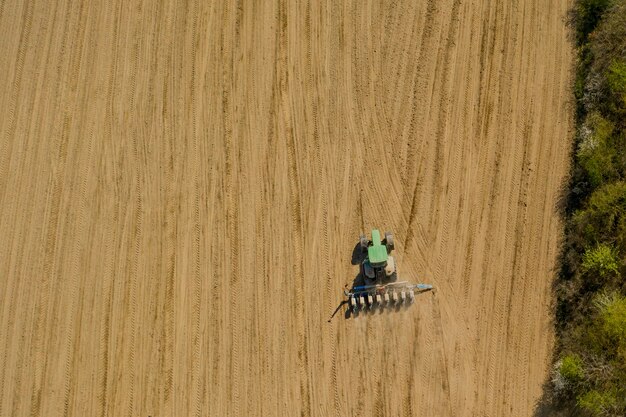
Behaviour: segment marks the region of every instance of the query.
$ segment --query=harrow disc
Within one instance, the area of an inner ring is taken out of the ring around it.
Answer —
[[[427,284],[412,284],[406,281],[395,282],[384,285],[369,285],[353,287],[350,291],[344,291],[345,295],[350,299],[348,301],[351,308],[355,310],[363,309],[367,308],[372,309],[377,306],[381,308],[388,306],[415,302],[415,296],[421,292],[431,290],[433,287]]]

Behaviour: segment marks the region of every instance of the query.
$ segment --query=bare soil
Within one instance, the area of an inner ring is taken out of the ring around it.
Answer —
[[[565,21],[570,1],[362,0],[321,2],[158,0],[17,0],[0,4],[0,416],[531,416],[548,375],[553,338],[550,303],[561,227],[557,207],[570,153],[572,52]],[[359,271],[350,259],[359,235],[373,227],[395,232],[397,262],[401,279],[434,284],[436,291],[419,295],[412,308],[346,318],[342,292]]]

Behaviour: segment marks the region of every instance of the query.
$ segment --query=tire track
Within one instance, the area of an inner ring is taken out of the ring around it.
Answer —
[[[137,322],[137,311],[138,307],[137,296],[137,279],[139,272],[140,247],[142,237],[143,215],[143,209],[141,185],[143,183],[141,175],[137,172],[135,194],[135,203],[132,227],[132,241],[134,241],[134,256],[129,274],[130,282],[130,329],[129,356],[127,369],[129,373],[127,416],[136,415],[135,406],[136,354]],[[134,149],[136,165],[140,167],[143,165],[140,160],[137,149],[136,138]]]
[[[240,242],[238,189],[232,190],[238,186],[235,175],[238,168],[237,164],[238,160],[234,140],[234,124],[235,120],[230,106],[234,104],[234,100],[231,96],[232,92],[227,87],[233,74],[229,74],[224,70],[223,75],[223,82],[222,101],[224,116],[224,134],[225,170],[224,175],[225,181],[226,221],[227,232],[229,236],[230,264],[230,283],[229,296],[230,302],[229,317],[236,317],[240,310],[238,292],[240,278],[239,273],[239,252]],[[233,377],[230,383],[228,399],[230,404],[233,408],[232,415],[239,415],[240,391],[239,385],[241,377],[240,362],[240,324],[238,320],[233,320],[231,326],[231,338],[230,373]],[[223,49],[233,55],[236,48],[230,45],[230,39],[225,36]],[[234,25],[235,34],[239,31],[241,20],[240,12],[236,11]],[[230,14],[227,9],[225,15]],[[235,44],[239,39],[235,37]]]
[[[43,356],[44,351],[40,347],[43,342],[43,338],[42,333],[45,332],[45,319],[42,310],[46,312],[48,308],[49,276],[51,275],[54,249],[53,246],[56,242],[56,227],[58,224],[58,210],[59,198],[55,199],[56,203],[56,209],[50,209],[52,203],[50,198],[54,193],[47,192],[43,201],[45,201],[43,212],[44,219],[42,223],[46,225],[42,230],[42,242],[39,247],[43,254],[36,270],[41,270],[41,278],[37,287],[37,294],[33,309],[32,320],[33,326],[31,332],[31,343],[28,356],[30,358],[37,357],[38,360],[33,361],[32,370],[33,385],[31,387],[31,399],[41,399],[41,394],[40,387],[43,371],[40,365],[45,362]],[[39,174],[49,178],[47,185],[44,189],[50,190],[54,183],[52,184],[51,174],[46,175],[42,172]],[[0,415],[2,415],[2,397],[3,389],[0,387]],[[6,356],[4,356],[4,361],[1,367],[4,371],[6,368]],[[49,57],[44,54],[45,59],[41,62],[47,62]],[[0,386],[4,381],[4,377],[0,377]],[[50,222],[51,212],[55,215]],[[58,192],[58,180],[55,185]],[[47,26],[47,21],[42,25]],[[53,227],[53,232],[48,228]],[[14,401],[18,399],[14,396]],[[15,409],[15,405],[11,408]]]
[[[30,332],[30,346],[28,350],[28,358],[38,357],[38,360],[32,361],[30,372],[32,381],[31,386],[31,401],[40,391],[35,390],[35,384],[41,380],[41,365],[44,361],[42,355],[43,351],[39,348],[42,342],[43,323],[44,319],[42,311],[47,311],[50,268],[44,269],[43,259],[48,253],[50,241],[50,236],[44,237],[45,226],[42,226],[41,240],[37,250],[44,253],[34,270],[43,271],[39,284],[35,287],[37,292],[34,296],[35,300],[31,317],[32,326]],[[44,66],[50,59],[50,42],[44,42],[49,26],[49,16],[55,16],[57,9],[55,5],[54,12],[47,13],[41,25],[37,43],[45,46],[39,62],[37,68]],[[45,195],[42,212],[43,218],[43,225],[48,225],[47,221],[50,204],[50,194],[48,191]],[[40,89],[44,81],[38,81],[37,88],[33,90],[33,98],[28,113],[32,114],[31,125],[35,115],[34,105]],[[50,177],[50,172],[40,166],[39,171],[41,178]],[[37,147],[36,162],[40,157],[42,144]],[[40,136],[40,130],[36,125],[34,136]],[[47,66],[39,79],[44,79],[47,72]],[[41,187],[45,190],[50,190],[51,185],[49,180],[47,186]],[[2,407],[2,390],[0,390],[0,410]],[[0,293],[5,293],[5,288],[1,288]],[[14,396],[14,403],[19,397]],[[30,220],[25,224],[31,224]],[[6,365],[4,363],[2,367],[4,369]],[[13,404],[12,409],[16,408]]]
[[[56,235],[56,229],[58,222],[58,210],[59,198],[54,198],[54,196],[59,196],[58,187],[59,183],[49,178],[49,183],[53,181],[53,185],[48,187],[48,190],[52,189],[52,192],[48,192],[46,197],[45,223],[50,228],[45,232],[44,247],[42,261],[42,278],[39,288],[39,298],[36,304],[34,316],[35,325],[33,331],[33,339],[32,348],[35,352],[29,355],[34,358],[38,358],[34,362],[35,366],[33,379],[34,383],[32,388],[30,412],[31,417],[35,416],[40,414],[41,396],[41,382],[45,373],[45,359],[43,347],[46,325],[46,315],[43,313],[48,311],[50,286],[50,278],[53,267],[53,254],[55,253]],[[49,220],[52,218],[57,218],[54,220]]]
[[[82,291],[79,287],[80,265],[78,259],[83,258],[77,254],[83,249],[84,229],[90,227],[85,225],[85,218],[89,216],[86,209],[87,180],[91,161],[93,134],[83,150],[78,144],[70,148],[77,149],[72,156],[77,158],[77,166],[83,166],[85,171],[76,175],[72,182],[80,181],[78,197],[79,201],[78,218],[74,223],[78,226],[73,234],[75,242],[74,263],[71,283],[70,298],[70,314],[66,332],[65,347],[64,351],[66,355],[64,369],[63,415],[68,416],[72,392],[72,377],[74,373],[74,340],[77,332],[80,339],[80,323],[81,317],[76,314],[76,309],[82,309],[82,302],[79,307],[76,294]],[[84,50],[84,42],[86,30],[86,21],[89,16],[82,3],[78,10],[77,26],[73,39],[77,40],[76,48],[70,52],[70,80],[74,81],[79,79],[81,74],[81,66]],[[75,99],[72,114],[78,113],[84,121],[85,112],[92,106],[83,106],[81,113],[77,107],[81,97],[77,95]],[[76,121],[76,130],[81,133],[82,124]],[[69,91],[76,92],[76,86],[72,86]],[[81,164],[81,157],[86,160],[87,164]],[[70,134],[70,126],[68,122],[68,137]],[[70,189],[74,188],[71,184]]]
[[[159,395],[161,397],[159,402],[167,413],[174,403],[172,396],[174,388],[174,340],[176,311],[174,302],[177,273],[177,254],[176,250],[179,230],[178,225],[177,211],[178,203],[175,191],[177,182],[176,171],[173,127],[174,123],[174,97],[173,77],[170,72],[173,66],[172,49],[165,56],[161,115],[163,126],[163,136],[166,142],[162,154],[164,169],[165,193],[163,231],[165,244],[161,246],[165,260],[165,290],[163,310],[164,323],[161,335],[164,347],[161,351],[159,357],[159,370],[164,379]],[[172,17],[168,14],[165,31],[172,30]]]
[[[9,341],[18,339],[24,341],[24,329],[20,337],[16,334],[19,328],[15,323],[20,321],[20,316],[16,317],[16,300],[20,299],[23,292],[22,288],[26,280],[22,273],[17,269],[17,265],[22,265],[24,246],[23,228],[17,223],[13,213],[24,210],[19,204],[18,198],[2,206],[8,207],[9,214],[5,220],[0,226],[14,226],[3,236],[6,243],[3,247],[4,257],[9,260],[4,262],[1,269],[6,271],[1,274],[7,276],[14,275],[13,279],[5,280],[2,286],[2,308],[0,312],[0,340],[4,340],[4,348],[0,353],[2,358],[0,364],[0,416],[5,408],[5,393],[9,393],[5,388],[5,381],[9,379],[13,386],[11,405],[11,413],[15,413],[15,404],[21,388],[24,354],[24,347],[18,344],[16,353],[17,359],[11,368],[7,374],[7,364],[11,365],[9,353],[12,345]],[[26,58],[26,47],[31,35],[33,19],[33,4],[26,4],[23,9],[21,20],[21,27],[18,39],[15,73],[10,90],[8,108],[8,125],[0,145],[0,206],[5,201],[6,191],[6,186],[9,176],[7,171],[12,160],[13,148],[13,140],[17,132],[18,118],[18,99],[21,95],[23,74]],[[23,172],[23,165],[26,158],[24,151],[29,146],[27,142],[18,149],[19,153],[16,158],[18,162],[17,172]],[[25,188],[18,179],[15,185],[19,190]],[[13,255],[16,244],[13,242],[17,242],[17,253]],[[5,329],[3,318],[7,318]],[[0,227],[1,232],[6,227]],[[30,211],[27,207],[25,213]],[[10,267],[16,265],[14,269]]]
[[[104,304],[104,316],[99,337],[98,378],[98,387],[99,391],[96,395],[100,417],[108,416],[110,381],[110,363],[111,323],[113,312],[114,287],[113,283],[115,267],[117,260],[117,255],[105,257],[114,261],[104,274],[103,292]],[[113,133],[113,104],[115,89],[115,81],[118,69],[117,54],[119,47],[119,41],[121,4],[115,8],[112,22],[113,30],[111,42],[112,48],[111,56],[113,57],[108,73],[108,82],[106,98],[106,109],[104,119],[104,126],[106,137],[111,137]],[[113,251],[117,246],[117,234],[114,228],[111,241],[104,240],[105,254],[108,249]],[[105,142],[102,153],[106,155],[107,147]],[[114,213],[113,220],[117,220],[117,212]]]
[[[8,177],[7,172],[11,160],[10,158],[13,151],[13,144],[17,127],[17,113],[18,99],[22,86],[22,80],[27,49],[32,30],[34,4],[27,2],[24,7],[21,28],[18,43],[15,74],[11,90],[8,108],[8,126],[2,142],[2,148],[0,152],[0,205],[4,204]],[[4,383],[4,378],[0,376],[0,380]],[[0,400],[0,414],[2,410]],[[0,392],[4,392],[1,386]]]
[[[109,353],[111,334],[111,319],[113,307],[113,300],[112,271],[104,274],[112,277],[107,281],[106,279],[103,284],[104,304],[104,312],[103,323],[101,328],[99,344],[99,350],[100,354],[98,360],[101,365],[99,366],[98,385],[101,390],[97,395],[98,404],[100,408],[99,416],[103,417],[108,415],[108,396],[110,383],[109,366],[110,362]],[[114,245],[108,245],[106,241],[104,244],[106,254],[111,246],[115,246],[116,236],[113,239]],[[113,267],[109,269],[113,270]],[[40,415],[37,413],[34,415]]]
[[[301,198],[300,193],[300,179],[297,165],[295,140],[288,103],[286,102],[289,83],[288,72],[286,67],[289,41],[288,40],[288,14],[287,5],[284,1],[280,1],[278,7],[278,25],[277,42],[279,54],[277,71],[279,71],[278,87],[279,87],[281,115],[279,115],[279,121],[282,117],[282,132],[285,136],[287,151],[291,225],[294,234],[293,257],[294,276],[299,280],[295,285],[296,320],[298,329],[298,358],[300,373],[300,389],[301,407],[305,407],[301,411],[301,416],[311,416],[311,398],[307,372],[309,368],[308,357],[308,345],[305,320],[306,314],[306,308],[304,294],[304,282],[303,277],[304,273],[302,252],[303,248],[303,229]]]
[[[194,256],[194,273],[195,277],[194,282],[195,296],[193,302],[192,314],[193,328],[193,338],[192,342],[193,350],[192,357],[193,367],[192,380],[194,392],[193,393],[193,403],[196,416],[200,416],[202,409],[202,389],[204,384],[201,383],[201,336],[200,328],[201,316],[201,299],[202,289],[200,271],[200,258],[201,238],[200,217],[199,208],[200,204],[199,197],[199,191],[200,185],[198,177],[198,169],[193,171],[193,183],[195,191],[194,207],[194,243],[192,249]],[[202,155],[198,150],[197,109],[196,95],[195,93],[196,87],[196,57],[198,22],[198,2],[195,1],[191,10],[192,15],[191,34],[190,87],[191,123],[191,133],[194,144],[194,155]]]
[[[451,170],[451,178],[447,178],[446,186],[444,186],[443,179],[445,176],[441,174],[447,164],[447,159],[442,149],[445,146],[444,139],[447,135],[449,118],[450,88],[451,69],[453,64],[452,59],[452,55],[454,51],[454,42],[456,41],[458,28],[460,1],[454,0],[451,9],[448,30],[443,55],[441,49],[438,52],[438,60],[441,55],[441,62],[443,65],[441,87],[442,92],[439,104],[441,110],[435,135],[435,166],[433,178],[433,189],[442,190],[447,189],[449,184],[456,185],[456,178],[457,170]],[[444,213],[443,223],[440,230],[442,247],[447,247],[449,224],[449,218],[451,211],[451,201],[448,197]],[[443,265],[443,261],[444,251],[440,251],[440,255],[437,260],[436,267],[435,276],[441,276],[441,269]],[[433,204],[438,208],[440,205],[439,200],[443,197],[441,193],[437,193]],[[439,67],[439,61],[436,67]]]
[[[423,126],[427,123],[425,118],[429,114],[419,117],[424,114],[417,109],[429,108],[433,98],[431,94],[427,100],[416,98],[420,96],[417,91],[426,92],[431,82],[431,78],[427,78],[423,73],[429,70],[433,58],[429,58],[429,48],[433,42],[438,25],[438,21],[437,17],[439,10],[437,6],[437,2],[428,0],[424,20],[425,27],[422,29],[422,33],[415,74],[413,84],[413,93],[412,108],[411,127],[409,134],[417,130],[417,126]],[[410,199],[410,207],[407,223],[407,232],[403,247],[408,248],[413,238],[413,225],[415,217],[417,213],[417,197],[421,190],[422,180],[425,176],[423,173],[426,168],[424,161],[428,159],[425,152],[419,157],[419,148],[412,148],[407,141],[406,170],[401,177],[409,180],[408,172],[411,167],[418,167],[418,174],[413,183],[413,188]],[[418,83],[419,78],[425,80]],[[414,143],[419,143],[422,141],[414,141]],[[414,161],[419,158],[419,163]]]

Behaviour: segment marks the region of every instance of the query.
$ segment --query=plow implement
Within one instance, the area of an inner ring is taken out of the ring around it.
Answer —
[[[431,285],[425,284],[412,284],[406,281],[396,282],[383,285],[366,285],[354,287],[348,291],[343,292],[348,298],[350,308],[354,310],[370,309],[375,307],[398,306],[405,304],[409,304],[414,302],[416,294],[434,289]]]

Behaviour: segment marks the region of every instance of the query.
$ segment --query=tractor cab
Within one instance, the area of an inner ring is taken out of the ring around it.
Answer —
[[[380,283],[392,282],[397,279],[394,259],[390,254],[394,248],[393,241],[393,235],[386,231],[385,238],[381,240],[381,235],[378,229],[374,229],[371,233],[371,240],[368,240],[364,234],[360,238],[360,245],[366,256],[362,264],[363,274],[366,281],[371,284],[375,283],[382,284]]]
[[[374,267],[384,267],[387,262],[389,254],[386,245],[383,245],[381,241],[380,232],[377,230],[372,230],[372,236],[371,245],[368,245],[367,250],[367,257],[370,264]]]

